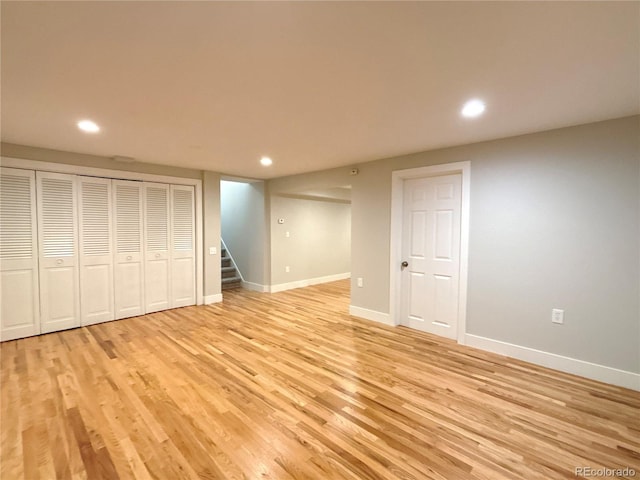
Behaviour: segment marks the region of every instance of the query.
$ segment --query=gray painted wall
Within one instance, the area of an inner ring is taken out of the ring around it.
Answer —
[[[245,281],[265,286],[264,265],[265,261],[265,215],[264,182],[242,183],[243,182],[222,181],[220,185],[221,227],[222,236],[238,267]]]
[[[349,203],[277,196],[271,196],[271,284],[275,285],[346,273],[350,272],[351,230],[351,207]],[[285,220],[283,224],[278,224],[279,217]],[[290,266],[290,273],[285,271],[286,266]],[[289,238],[285,235],[289,231]]]
[[[352,207],[352,278],[364,277],[364,288],[352,287],[352,305],[389,313],[389,268],[391,171],[400,169],[471,160],[471,202],[467,332],[489,338],[634,372],[640,372],[640,181],[640,116],[631,117],[366,163],[359,166],[360,174],[353,178]],[[551,308],[565,308],[565,325],[551,324]]]

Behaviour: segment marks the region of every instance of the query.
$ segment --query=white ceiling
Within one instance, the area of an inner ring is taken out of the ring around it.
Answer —
[[[130,156],[140,161],[212,170],[232,175],[266,178],[353,164],[385,157],[640,113],[640,2],[545,2],[381,2],[317,3],[299,2],[2,2],[2,141],[105,156]],[[486,100],[488,107],[484,117],[467,121],[458,115],[463,102],[475,96]],[[75,126],[78,119],[91,118],[103,127],[99,135],[82,134]],[[261,155],[272,156],[275,165],[266,169],[257,164]]]

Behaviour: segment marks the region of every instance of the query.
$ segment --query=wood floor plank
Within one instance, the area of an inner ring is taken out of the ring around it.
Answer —
[[[348,316],[348,280],[273,294],[263,294],[242,290],[225,292],[223,303],[178,309],[0,344],[0,479],[257,479],[432,479],[445,480],[554,479],[575,478],[575,467],[632,468],[640,475],[640,393],[462,346],[452,341],[400,327],[394,328]]]

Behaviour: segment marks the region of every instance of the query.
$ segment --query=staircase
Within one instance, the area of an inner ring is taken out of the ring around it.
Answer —
[[[224,245],[221,249],[221,272],[222,290],[236,289],[241,287],[241,278]]]

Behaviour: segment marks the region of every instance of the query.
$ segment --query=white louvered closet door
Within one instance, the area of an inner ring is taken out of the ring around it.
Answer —
[[[145,289],[145,312],[149,313],[171,308],[170,291],[171,267],[169,255],[170,235],[169,217],[170,213],[170,192],[169,185],[150,183],[144,183],[145,201],[145,270],[146,274]]]
[[[196,304],[195,281],[195,231],[194,208],[194,188],[190,186],[171,185],[171,241],[172,307],[179,307]]]
[[[38,272],[38,261],[36,227],[35,175],[33,171],[5,168],[0,168],[0,341],[10,340],[40,334]]]
[[[40,296],[41,316],[41,332],[46,333],[80,326],[78,262],[77,208],[76,177],[72,175],[43,172],[36,172],[39,246]]]
[[[114,289],[113,266],[114,261],[112,236],[111,179],[78,176],[79,188],[80,275],[81,311],[81,325],[88,325],[113,320],[115,316],[114,309]]]
[[[144,314],[144,281],[145,277],[143,251],[143,187],[142,182],[113,180],[112,185],[113,194],[114,240],[115,247],[114,266],[114,284],[115,318],[120,319]]]

